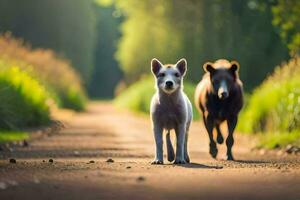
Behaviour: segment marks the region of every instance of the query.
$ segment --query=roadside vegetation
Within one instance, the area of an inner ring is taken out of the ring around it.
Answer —
[[[290,60],[289,62],[277,67],[272,75],[271,75],[257,88],[253,92],[249,97],[247,104],[240,117],[239,130],[248,133],[257,134],[261,134],[262,140],[260,146],[269,148],[282,147],[288,144],[299,144],[300,142],[300,85],[300,57],[297,57]]]
[[[41,49],[32,49],[21,40],[16,39],[10,36],[10,34],[0,35],[0,127],[0,142],[23,139],[28,136],[26,132],[19,131],[31,127],[36,127],[49,124],[50,118],[51,107],[58,107],[69,108],[78,111],[84,110],[86,97],[79,77],[67,61],[57,57],[52,51]]]
[[[0,70],[16,66],[27,73],[47,88],[48,91],[51,91],[56,98],[55,99],[58,106],[73,109],[79,111],[84,109],[85,94],[79,75],[74,69],[68,61],[58,57],[53,51],[45,49],[32,49],[29,45],[24,43],[22,40],[13,38],[9,33],[0,36],[0,59],[3,64],[1,65]]]
[[[13,131],[1,130],[0,133],[0,143],[8,142],[17,141],[25,140],[29,138],[29,134],[27,132],[17,131]]]

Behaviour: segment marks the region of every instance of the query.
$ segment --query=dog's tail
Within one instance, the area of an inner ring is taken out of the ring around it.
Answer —
[[[170,135],[170,131],[168,131],[166,135],[167,152],[167,158],[169,162],[172,162],[175,158],[174,150],[171,142]]]

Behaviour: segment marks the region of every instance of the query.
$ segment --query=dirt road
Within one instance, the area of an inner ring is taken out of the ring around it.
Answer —
[[[280,158],[267,154],[262,155],[250,152],[251,142],[247,137],[236,135],[236,143],[233,150],[235,157],[238,161],[221,161],[225,148],[221,148],[220,156],[218,160],[211,159],[208,153],[208,142],[206,133],[200,123],[193,123],[191,130],[189,150],[192,163],[185,165],[173,165],[165,161],[165,165],[150,165],[154,152],[154,143],[149,120],[146,116],[139,116],[115,110],[111,104],[95,102],[90,104],[86,113],[78,114],[68,118],[66,128],[54,135],[31,141],[29,147],[18,147],[12,152],[0,151],[0,200],[27,199],[112,199],[203,199],[207,200],[222,199],[283,199],[287,200],[294,199],[300,199],[300,163],[299,156],[289,156]],[[16,164],[8,162],[9,158],[16,158]],[[109,158],[115,162],[105,162]],[[53,158],[53,163],[48,161]]]

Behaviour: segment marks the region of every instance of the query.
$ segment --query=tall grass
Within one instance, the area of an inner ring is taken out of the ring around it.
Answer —
[[[288,134],[290,133],[290,137],[289,142],[293,139],[299,140],[300,124],[300,57],[292,59],[287,63],[277,67],[274,73],[270,76],[256,89],[255,89],[250,97],[246,106],[240,117],[240,122],[238,127],[241,131],[251,133],[260,133],[269,132],[268,137],[271,138],[269,133],[271,133],[278,138],[282,138],[282,142],[278,143],[284,143],[284,140],[288,138]],[[278,137],[279,133],[285,134],[285,137]]]
[[[151,76],[144,76],[138,81],[130,86],[122,92],[117,97],[114,101],[115,105],[120,108],[124,108],[132,111],[137,112],[148,114],[149,114],[150,110],[150,105],[151,99],[153,95],[155,92],[154,82],[154,78]],[[185,82],[184,85],[184,90],[187,95],[191,101],[192,102],[193,102],[194,96],[194,91],[195,87],[193,84]],[[199,113],[194,109],[193,108],[193,113],[194,119],[198,119],[199,117]]]
[[[82,84],[81,80],[77,72],[72,68],[70,63],[66,60],[57,56],[53,51],[44,49],[33,49],[22,40],[13,38],[9,33],[0,36],[0,58],[5,64],[0,64],[0,70],[13,66],[17,66],[28,73],[44,85],[48,90],[53,92],[57,97],[57,104],[63,107],[79,110],[83,110],[84,108],[86,96]]]
[[[49,121],[49,108],[51,100],[51,94],[37,81],[30,76],[26,72],[22,72],[19,68],[15,67],[11,67],[11,68],[0,71],[0,125],[1,129],[18,129],[23,127],[27,127],[40,125],[45,124]]]

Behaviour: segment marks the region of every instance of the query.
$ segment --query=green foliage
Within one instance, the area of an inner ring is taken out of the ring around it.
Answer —
[[[76,110],[83,110],[85,103],[84,99],[86,98],[79,75],[75,71],[67,60],[59,58],[53,51],[44,49],[32,49],[21,40],[13,38],[10,34],[5,34],[0,36],[0,69],[6,69],[16,65],[28,73],[46,87],[48,91],[51,91],[57,104],[62,107],[70,108]]]
[[[92,8],[93,4],[93,0],[45,0],[41,1],[31,0],[22,1],[16,0],[0,0],[0,32],[5,32],[10,31],[15,37],[22,38],[29,43],[35,48],[49,48],[54,50],[64,57],[70,60],[72,64],[87,82],[88,80],[93,68],[94,47],[95,39],[95,26],[94,13]]]
[[[70,87],[69,89],[68,87],[68,91],[66,91],[62,92],[59,96],[60,96],[61,100],[62,107],[72,109],[77,111],[81,111],[84,110],[86,101],[87,100],[85,96],[86,95],[82,93],[75,88]]]
[[[2,143],[14,141],[18,141],[26,139],[30,138],[29,137],[28,133],[24,132],[16,131],[12,131],[0,130],[0,143]]]
[[[49,122],[49,104],[51,96],[41,84],[30,76],[25,72],[20,71],[20,69],[16,67],[13,67],[0,72],[0,127],[7,129],[16,129],[24,127],[35,126],[44,124]]]
[[[116,0],[116,5],[123,13],[125,19],[121,27],[122,34],[116,56],[124,73],[127,84],[137,80],[144,74],[148,73],[151,58],[155,57],[159,58],[163,62],[174,62],[183,56],[188,60],[189,66],[188,74],[190,82],[196,83],[200,79],[203,73],[202,66],[205,61],[213,61],[220,58],[227,58],[231,60],[238,60],[241,65],[241,78],[245,84],[245,89],[248,91],[261,82],[269,72],[273,70],[274,66],[283,60],[288,58],[288,53],[272,25],[271,3],[265,1],[263,9],[258,1],[250,0],[245,1],[231,0],[224,1],[216,0],[205,0],[199,1],[189,0],[183,1],[161,0],[144,0],[146,1],[132,0],[124,1],[120,0]]]
[[[272,7],[273,19],[273,24],[279,28],[281,37],[287,45],[289,49],[291,54],[298,54],[299,56],[300,50],[300,1],[290,0],[289,1],[285,0],[278,0],[277,4],[276,5]]]
[[[239,120],[240,122],[238,127],[241,131],[250,133],[267,132],[280,132],[287,133],[295,131],[300,131],[300,58],[293,58],[285,65],[276,68],[275,73],[271,76],[256,89],[250,97],[246,106],[241,115]]]
[[[147,76],[147,77],[143,76],[140,80],[133,84],[124,91],[118,96],[117,97],[114,102],[117,107],[130,110],[135,112],[139,112],[147,114],[151,113],[150,112],[150,105],[151,99],[155,91],[154,83],[154,79],[151,75],[151,77]],[[185,82],[184,85],[184,90],[188,97],[191,101],[193,104],[195,86],[192,84]],[[193,113],[194,119],[198,119],[199,118],[199,114],[194,108]]]
[[[122,18],[120,17],[118,12],[113,5],[109,5],[107,0],[101,0],[99,1],[104,2],[104,6],[95,6],[95,13],[97,21],[97,25],[96,29],[97,33],[100,37],[97,38],[95,44],[95,62],[95,66],[90,81],[88,85],[88,92],[91,97],[96,98],[112,98],[114,95],[114,91],[118,83],[122,77],[121,69],[120,69],[118,64],[114,57],[115,52],[117,47],[117,41],[120,36],[119,28]]]
[[[277,133],[279,132],[265,133],[260,135],[260,141],[258,145],[259,148],[263,147],[264,148],[272,149],[277,148],[284,147],[290,144],[300,146],[300,131],[294,131],[292,132],[283,132]]]

